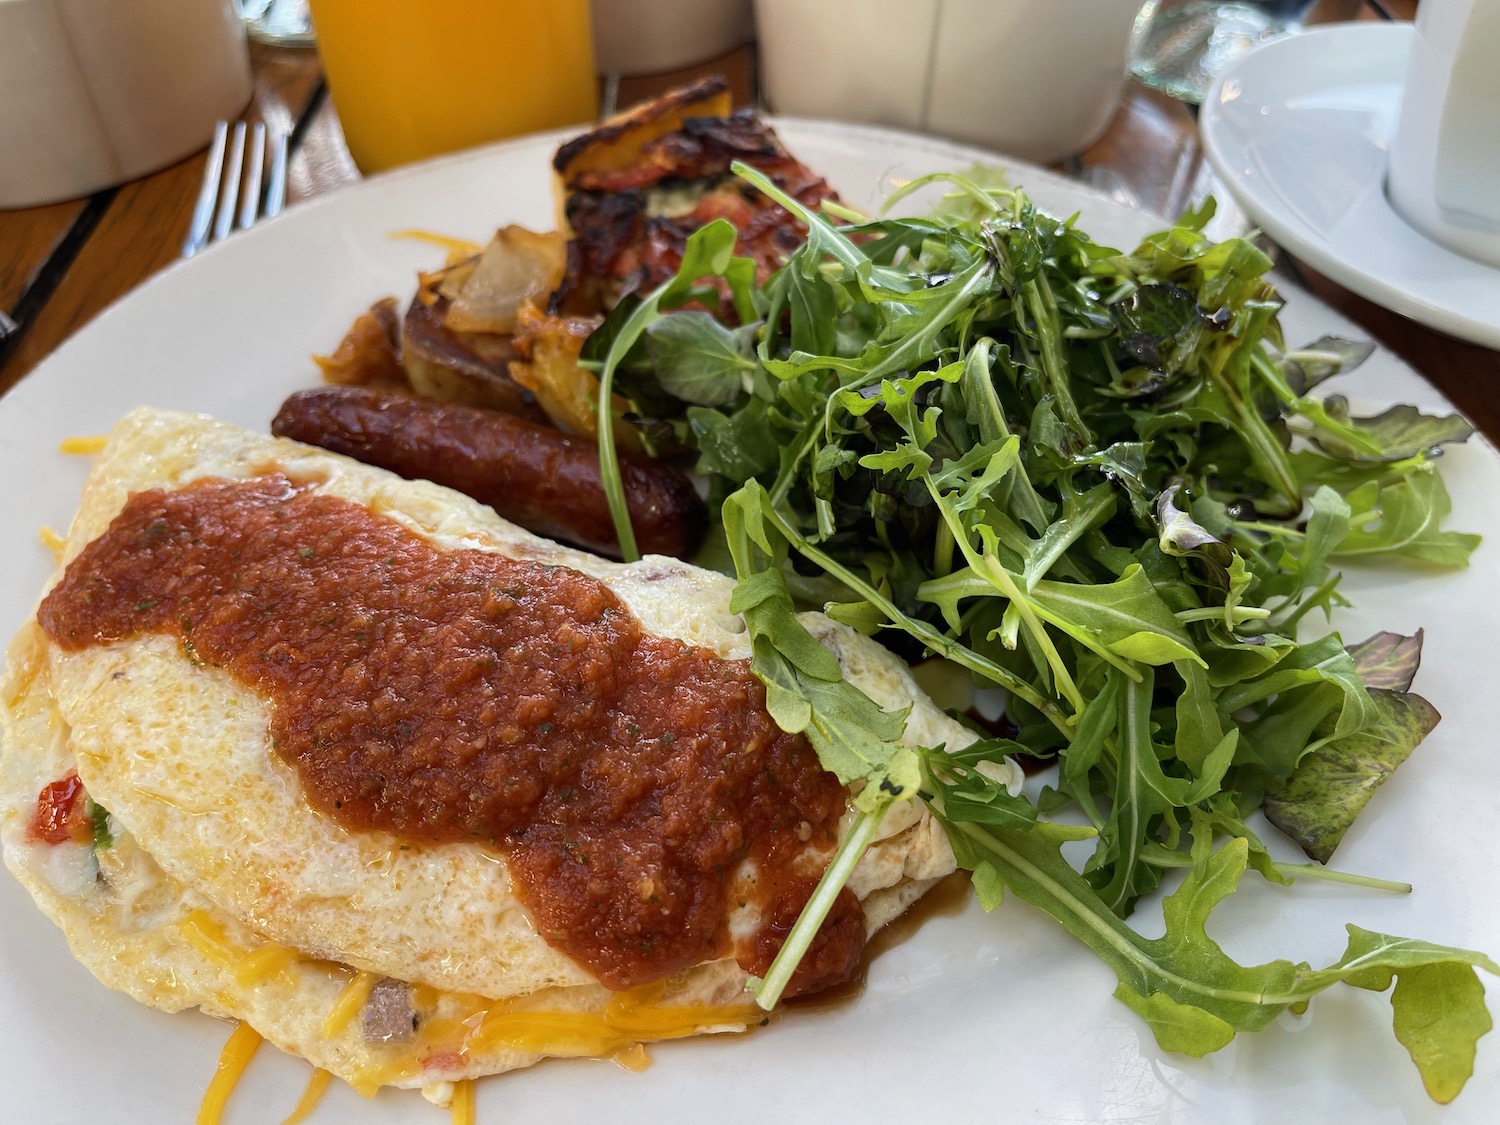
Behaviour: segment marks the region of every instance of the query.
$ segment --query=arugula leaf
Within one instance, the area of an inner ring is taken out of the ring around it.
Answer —
[[[1500,966],[1481,954],[1349,928],[1350,940],[1341,960],[1319,971],[1284,960],[1248,967],[1233,961],[1205,931],[1210,913],[1237,885],[1246,868],[1249,842],[1236,838],[1206,856],[1162,906],[1167,930],[1160,939],[1144,939],[1116,916],[1061,856],[1060,845],[1079,837],[1079,830],[1043,822],[1028,830],[987,828],[965,821],[954,822],[965,867],[982,862],[1014,895],[1045,911],[1107,963],[1119,979],[1115,995],[1147,1023],[1163,1049],[1200,1057],[1222,1048],[1240,1031],[1260,1030],[1284,1011],[1297,1010],[1336,982],[1383,992],[1394,976],[1399,982],[1392,1001],[1401,1038],[1435,1100],[1450,1101],[1472,1074],[1474,1042],[1491,1027],[1475,968],[1500,976]]]
[[[1397,973],[1392,998],[1395,1037],[1406,1047],[1418,1069],[1430,1098],[1443,1105],[1452,1101],[1461,1091],[1473,1071],[1477,1041],[1494,1027],[1484,1003],[1484,987],[1471,967],[1459,961],[1440,961],[1430,964],[1421,964]]]
[[[753,667],[767,686],[767,708],[784,730],[807,735],[824,765],[845,784],[862,786],[855,803],[865,812],[878,813],[894,799],[911,799],[920,778],[915,753],[900,742],[906,714],[885,712],[844,678],[837,657],[810,634],[798,617],[780,567],[764,567],[753,551],[758,546],[765,557],[775,553],[757,509],[760,494],[746,491],[728,499],[722,509],[726,536],[740,579],[729,607],[744,618],[754,649]]]
[[[1346,498],[1351,508],[1351,529],[1333,555],[1343,558],[1382,556],[1444,568],[1466,568],[1470,554],[1479,544],[1480,536],[1443,530],[1440,522],[1451,512],[1451,502],[1440,476],[1428,468],[1386,486],[1371,480],[1349,493]]]

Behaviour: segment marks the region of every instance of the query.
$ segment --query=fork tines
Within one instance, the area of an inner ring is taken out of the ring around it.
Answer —
[[[255,123],[250,131],[250,143],[246,145],[247,127],[244,121],[236,122],[231,136],[228,123],[220,120],[208,151],[202,184],[181,254],[187,258],[236,230],[248,228],[260,218],[278,215],[285,203],[288,145],[286,133],[273,133],[269,139],[270,167],[266,175],[267,131],[264,123]]]

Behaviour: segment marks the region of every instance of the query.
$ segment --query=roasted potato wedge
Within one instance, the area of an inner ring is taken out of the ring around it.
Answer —
[[[436,283],[428,277],[409,306],[402,325],[402,361],[410,386],[416,393],[451,402],[508,411],[538,422],[546,418],[533,393],[513,381],[508,367],[518,357],[511,334],[494,333],[457,333],[445,323],[444,316],[449,301],[436,291]]]

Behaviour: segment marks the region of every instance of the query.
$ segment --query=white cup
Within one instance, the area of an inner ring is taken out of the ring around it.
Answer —
[[[1424,0],[1419,9],[1398,124],[1390,155],[1388,190],[1393,205],[1412,226],[1450,250],[1500,267],[1500,0]]]
[[[653,74],[671,71],[723,56],[754,38],[750,0],[695,0],[685,4],[678,0],[592,0],[591,13],[596,65],[601,73]]]
[[[218,119],[237,117],[251,96],[251,78],[243,25],[234,0],[0,0],[0,208],[24,207],[79,196],[147,174],[182,158],[206,144]]]
[[[1106,129],[1122,95],[1128,46],[1142,0],[755,0],[762,73],[767,102],[779,113],[867,121],[933,132],[1039,162],[1049,162],[1083,149]]]

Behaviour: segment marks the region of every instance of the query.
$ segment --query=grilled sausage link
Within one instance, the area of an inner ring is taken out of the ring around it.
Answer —
[[[297,392],[287,399],[271,424],[272,433],[337,452],[412,479],[426,479],[454,489],[494,508],[501,516],[535,532],[619,558],[620,550],[601,481],[595,444],[506,413],[359,387],[325,387]],[[620,453],[620,470],[639,550],[685,558],[698,546],[707,527],[707,507],[684,475],[671,466],[637,455]]]

